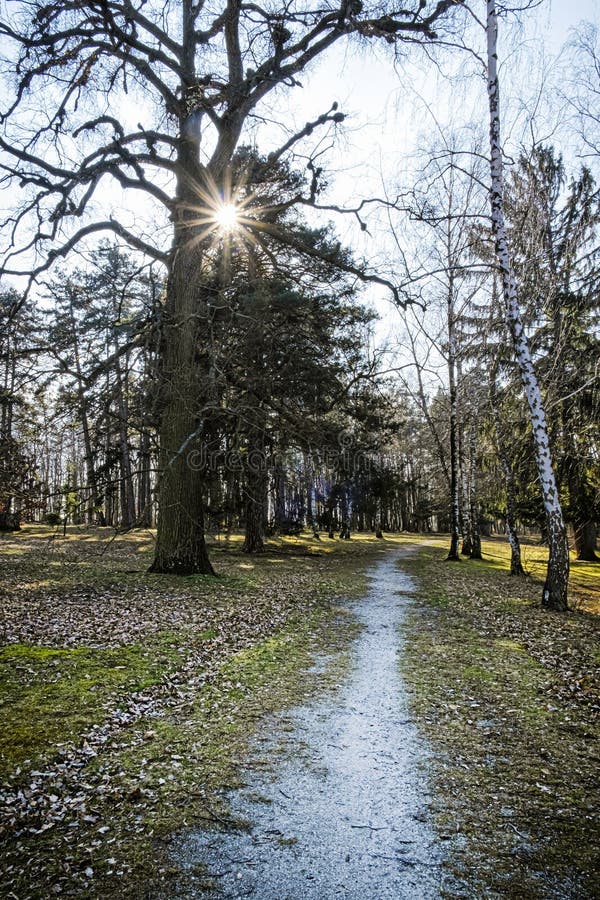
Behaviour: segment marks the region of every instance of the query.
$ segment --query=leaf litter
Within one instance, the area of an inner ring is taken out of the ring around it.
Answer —
[[[71,740],[59,741],[10,767],[10,759],[0,759],[3,775],[0,793],[0,834],[3,856],[0,884],[4,895],[21,898],[56,895],[129,896],[144,865],[132,850],[137,840],[147,849],[166,802],[185,803],[186,794],[195,788],[198,816],[218,814],[222,802],[200,782],[190,785],[189,768],[204,763],[202,740],[192,747],[190,760],[178,752],[180,746],[190,755],[184,728],[197,706],[210,721],[224,715],[223,729],[231,726],[241,706],[248,700],[242,684],[224,676],[225,665],[300,620],[308,621],[321,608],[323,598],[342,593],[342,583],[325,560],[284,559],[283,566],[269,565],[268,558],[251,564],[235,549],[218,559],[222,578],[171,579],[146,575],[148,543],[140,554],[140,541],[113,541],[109,553],[99,555],[96,542],[85,532],[80,542],[76,536],[64,546],[25,535],[1,541],[4,595],[0,628],[12,690],[27,690],[35,679],[43,676],[50,688],[64,680],[57,657],[27,664],[27,652],[34,647],[91,652],[144,646],[150,659],[161,654],[165,665],[139,690],[98,684],[100,698],[91,721]],[[218,761],[210,761],[208,780],[223,780]],[[157,865],[152,877],[168,880],[170,867]],[[259,718],[250,701],[246,718]],[[363,565],[353,560],[349,577]],[[175,820],[185,823],[185,815],[179,811]]]
[[[414,710],[434,749],[434,777],[437,828],[453,848],[449,865],[466,886],[464,896],[500,896],[514,898],[592,898],[600,894],[600,826],[597,785],[600,699],[598,617],[577,608],[564,615],[540,609],[541,584],[538,580],[510,578],[506,569],[487,562],[446,563],[440,550],[428,550],[407,565],[420,581],[419,603],[412,612],[405,673],[412,686]],[[498,543],[486,541],[483,554],[489,558],[498,553]]]

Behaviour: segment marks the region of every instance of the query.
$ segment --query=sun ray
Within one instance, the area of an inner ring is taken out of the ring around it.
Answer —
[[[226,232],[230,232],[236,229],[240,223],[238,216],[238,207],[233,203],[224,203],[214,211],[214,220],[220,229]]]
[[[269,221],[278,205],[265,204],[249,184],[251,172],[248,168],[240,172],[236,181],[232,182],[232,173],[228,170],[220,187],[209,175],[202,183],[195,179],[189,183],[190,191],[196,198],[195,202],[187,202],[180,207],[185,228],[189,230],[189,248],[205,245],[207,261],[220,259],[219,265],[224,276],[228,276],[234,247],[241,253],[249,257],[257,251],[265,253],[267,249],[261,239],[274,232],[273,224]]]

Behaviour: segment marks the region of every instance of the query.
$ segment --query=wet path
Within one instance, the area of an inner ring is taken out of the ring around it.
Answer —
[[[339,691],[288,713],[287,752],[277,758],[274,751],[283,734],[264,734],[256,749],[273,763],[270,767],[245,773],[246,787],[231,796],[232,813],[252,822],[249,832],[195,832],[187,837],[176,856],[189,869],[203,862],[219,887],[218,891],[187,891],[181,896],[224,897],[252,897],[261,900],[327,900],[334,897],[355,900],[416,900],[439,897],[442,879],[441,853],[426,818],[426,786],[421,768],[427,756],[408,711],[406,691],[399,673],[398,654],[402,649],[402,623],[410,599],[411,581],[397,566],[398,553],[388,555],[370,571],[370,593],[351,608],[365,628],[353,646],[351,674]]]

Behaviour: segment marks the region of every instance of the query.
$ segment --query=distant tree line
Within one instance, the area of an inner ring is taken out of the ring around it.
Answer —
[[[480,534],[492,530],[516,534],[519,526],[544,531],[544,513],[533,461],[531,431],[507,341],[485,235],[471,228],[465,251],[485,268],[454,277],[450,324],[453,331],[454,373],[450,383],[432,392],[427,387],[423,354],[415,346],[412,378],[385,375],[372,339],[373,313],[363,305],[356,281],[339,265],[352,259],[328,229],[312,229],[282,202],[275,212],[276,224],[318,251],[310,262],[292,246],[275,267],[268,236],[245,247],[232,234],[221,233],[204,286],[208,294],[202,366],[208,374],[199,402],[201,428],[196,453],[187,458],[203,475],[206,530],[214,534],[244,527],[246,552],[260,552],[269,533],[292,533],[308,527],[317,535],[349,537],[354,530],[400,531],[460,530],[462,555],[480,556]],[[118,245],[104,241],[88,254],[85,265],[62,270],[46,282],[41,303],[23,302],[13,289],[0,294],[3,323],[1,345],[0,522],[8,528],[22,520],[129,528],[155,525],[159,422],[163,403],[158,368],[166,287],[160,273]],[[600,500],[600,396],[598,380],[597,190],[587,169],[568,182],[561,158],[548,146],[519,161],[511,178],[507,216],[534,359],[548,407],[562,501],[580,559],[594,559]],[[281,201],[294,187],[294,174],[284,169],[259,185],[260,160],[243,148],[238,164],[256,167],[251,201],[265,206],[274,190]],[[431,207],[428,215],[441,222],[443,217]]]

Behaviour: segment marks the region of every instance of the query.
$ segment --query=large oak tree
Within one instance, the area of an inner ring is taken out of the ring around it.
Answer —
[[[112,232],[134,248],[164,263],[168,270],[168,289],[163,322],[161,460],[158,533],[154,571],[179,573],[212,572],[204,544],[201,473],[187,462],[200,433],[198,401],[204,373],[197,354],[206,304],[202,273],[215,264],[210,252],[218,205],[228,200],[235,203],[236,185],[229,182],[229,166],[250,117],[266,115],[276,89],[299,89],[298,75],[338,41],[354,36],[388,41],[430,42],[461,0],[411,0],[399,6],[351,0],[310,5],[301,0],[289,4],[168,0],[69,0],[65,2],[16,4],[11,21],[0,22],[6,67],[16,72],[14,96],[1,113],[4,180],[23,193],[23,201],[8,218],[3,267],[4,274],[30,273],[34,278],[92,234]],[[140,193],[154,204],[157,226],[143,227],[141,216],[102,213],[105,188],[110,181],[128,193]],[[333,108],[287,138],[271,156],[275,162],[317,128],[333,127],[343,117]],[[313,166],[306,199],[314,200],[318,190],[318,170]],[[172,243],[167,250],[159,226],[168,217]],[[261,222],[249,217],[244,228],[259,231]]]

